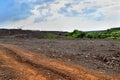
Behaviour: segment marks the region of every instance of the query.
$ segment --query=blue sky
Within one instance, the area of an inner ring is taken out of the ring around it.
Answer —
[[[71,31],[75,29],[84,30],[82,31],[96,30],[100,30],[109,28],[114,27],[119,27],[120,25],[120,1],[118,0],[0,0],[0,28],[19,28],[36,30],[40,30],[65,31]]]

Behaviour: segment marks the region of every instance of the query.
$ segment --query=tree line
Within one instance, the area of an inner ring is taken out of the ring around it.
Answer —
[[[90,39],[120,39],[120,28],[112,28],[110,29],[109,29],[101,31],[89,31],[87,32],[83,31],[75,30],[72,32],[69,33],[64,37],[73,39],[75,38],[79,38]]]

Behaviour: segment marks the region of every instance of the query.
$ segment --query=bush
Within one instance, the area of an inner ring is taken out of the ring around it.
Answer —
[[[47,34],[45,37],[45,38],[50,39],[54,39],[58,38],[58,35],[52,34]]]
[[[95,39],[120,39],[120,28],[112,28],[114,29],[109,29],[102,31],[95,31],[87,32],[83,32],[78,30],[74,30],[74,31],[70,33],[65,36],[67,38],[82,38]]]
[[[78,30],[74,30],[74,31],[66,35],[66,38],[83,38],[85,34],[84,32]]]

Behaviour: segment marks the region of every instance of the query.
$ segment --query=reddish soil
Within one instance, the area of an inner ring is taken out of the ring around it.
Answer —
[[[0,80],[120,80],[120,76],[119,78],[120,72],[120,43],[119,41],[103,40],[59,40],[36,39],[0,39],[1,42],[0,47]]]

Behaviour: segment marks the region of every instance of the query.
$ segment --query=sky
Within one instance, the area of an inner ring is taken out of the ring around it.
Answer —
[[[98,30],[102,30],[115,27],[120,27],[120,0],[0,0],[0,28],[7,28],[12,29],[10,28],[20,29],[18,28],[25,29],[35,30],[54,31],[72,31],[75,29],[81,30],[84,31]]]

